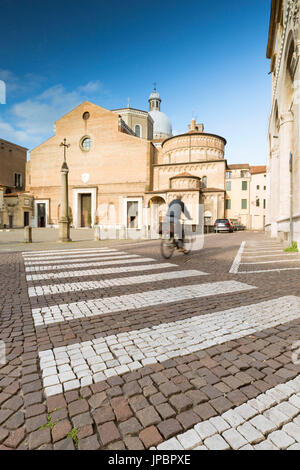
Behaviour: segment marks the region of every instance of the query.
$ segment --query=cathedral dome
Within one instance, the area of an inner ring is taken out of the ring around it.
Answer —
[[[172,136],[172,126],[170,121],[168,117],[162,112],[154,109],[155,110],[150,111],[149,114],[153,120],[154,121],[153,134],[153,138],[156,139],[167,138]]]

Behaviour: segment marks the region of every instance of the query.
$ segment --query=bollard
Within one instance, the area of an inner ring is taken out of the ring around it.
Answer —
[[[32,243],[32,227],[29,226],[25,226],[24,229],[24,242],[27,243]]]
[[[100,226],[96,226],[95,229],[94,235],[94,239],[95,241],[99,241],[100,239]]]

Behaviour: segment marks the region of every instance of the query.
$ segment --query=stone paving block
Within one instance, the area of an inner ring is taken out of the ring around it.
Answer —
[[[237,431],[244,436],[248,443],[253,444],[257,443],[263,440],[264,439],[264,435],[248,422],[246,422],[239,426],[237,427]]]
[[[9,417],[10,416],[14,413],[13,412],[12,410],[0,410],[0,425],[4,423]]]
[[[144,427],[146,427],[157,424],[162,420],[153,406],[148,406],[148,407],[141,410],[136,413],[137,417]]]
[[[208,448],[210,450],[228,450],[230,449],[230,445],[223,439],[223,437],[218,434],[215,434],[215,435],[206,439],[205,439],[204,443],[207,449]]]
[[[164,451],[171,450],[185,450],[176,438],[172,438],[162,443],[157,446],[157,450],[166,450]]]
[[[98,426],[99,433],[102,444],[105,446],[120,439],[121,437],[119,432],[117,428],[113,422],[107,422],[102,425]]]
[[[159,431],[162,435],[164,439],[168,439],[172,437],[182,431],[182,427],[179,422],[176,419],[172,418],[159,423],[157,427]]]
[[[8,438],[4,441],[4,440],[7,436],[8,432],[2,434],[2,439],[1,436],[1,430],[0,433],[0,442],[5,441],[4,442],[4,445],[10,448],[14,449],[18,448],[18,447],[25,437],[25,431],[24,427],[21,428],[16,430],[11,433],[10,434]]]
[[[203,441],[207,438],[212,436],[217,433],[217,429],[208,421],[205,421],[195,425],[194,430],[198,433],[202,440]]]
[[[291,437],[294,438],[297,443],[300,443],[300,426],[299,426],[292,422],[289,423],[283,426],[282,430],[286,433]]]
[[[280,428],[281,426],[289,421],[289,418],[284,414],[280,412],[277,408],[278,407],[274,407],[268,410],[263,413],[264,416],[275,424],[277,428]]]
[[[32,432],[38,429],[42,426],[46,424],[47,424],[47,417],[46,413],[43,413],[43,414],[26,420],[26,428],[27,432]]]
[[[142,395],[136,395],[129,399],[129,404],[133,411],[136,412],[145,408],[150,405],[148,403],[148,402],[144,396]]]
[[[295,417],[299,414],[299,410],[289,402],[283,402],[279,404],[276,407],[277,410],[288,417],[289,419],[293,419]]]
[[[182,394],[177,394],[179,395],[174,395],[170,398],[170,402],[171,406],[177,410],[179,412],[185,411],[186,410],[192,406],[193,404],[192,400],[187,397],[186,395]]]
[[[67,450],[65,451],[75,450],[75,448],[73,440],[69,437],[69,438],[62,439],[62,440],[55,443],[54,446],[54,450]]]
[[[20,427],[24,424],[25,420],[24,412],[20,410],[12,415],[5,423],[5,425],[8,429],[13,430],[14,430]]]
[[[219,397],[210,401],[210,405],[220,414],[221,414],[231,409],[233,405],[232,402],[225,397],[224,396],[220,396],[222,397]],[[214,413],[215,415],[218,413]]]
[[[156,409],[162,418],[164,420],[175,416],[176,414],[175,410],[167,403],[163,403],[161,404],[156,406]]]
[[[185,411],[177,415],[176,419],[178,420],[185,430],[188,429],[193,426],[197,423],[199,422],[199,417],[194,411],[190,410],[186,411]]]
[[[177,435],[177,439],[185,450],[189,450],[193,448],[202,444],[202,441],[199,435],[195,430],[191,429],[182,434]]]
[[[1,407],[4,409],[9,409],[15,411],[16,411],[23,405],[23,401],[22,397],[18,396],[13,396],[13,397],[6,401]]]
[[[51,443],[51,436],[49,428],[44,428],[46,429],[40,429],[29,434],[29,441],[28,446],[29,444],[29,450],[34,450],[45,444]]]
[[[139,438],[131,436],[127,436],[124,438],[124,442],[128,450],[144,450],[145,448],[142,442]]]
[[[202,420],[207,420],[212,417],[217,415],[217,413],[215,409],[208,403],[203,403],[205,404],[196,405],[198,406],[194,407],[194,410],[199,416]]]
[[[268,439],[278,447],[278,448],[283,450],[288,448],[290,446],[295,443],[295,440],[286,433],[283,431],[278,430],[271,433],[268,437]]]
[[[223,438],[227,441],[231,448],[235,450],[238,450],[245,445],[247,445],[247,441],[246,440],[236,429],[231,429],[224,431],[222,434]]]
[[[71,424],[68,419],[67,419],[60,421],[56,424],[55,425],[52,430],[52,437],[54,442],[60,441],[61,440],[68,437],[67,436],[68,432],[70,432],[72,428]]]
[[[71,402],[68,406],[68,409],[70,416],[71,417],[81,414],[89,410],[89,407],[87,401],[83,399],[82,399]]]
[[[139,437],[147,449],[148,448],[152,446],[156,446],[161,443],[163,439],[161,435],[155,426],[151,426],[142,430],[139,435]]]
[[[217,432],[221,433],[226,430],[230,428],[230,426],[228,422],[224,420],[221,416],[218,416],[210,418],[208,422],[215,428],[216,428]]]
[[[236,408],[235,409],[234,411],[237,413],[246,421],[255,416],[259,413],[258,412],[255,408],[252,408],[248,403],[244,403]]]
[[[240,425],[245,421],[243,417],[234,410],[228,410],[228,411],[222,414],[222,418],[226,420],[230,425],[231,427],[235,428]]]
[[[267,439],[263,441],[255,445],[254,444],[254,449],[257,450],[280,450],[269,440]]]
[[[142,430],[142,427],[139,422],[135,417],[133,417],[122,423],[120,423],[119,428],[123,436],[130,435],[134,435],[140,433],[138,432]]]
[[[292,395],[289,399],[289,403],[290,403],[294,406],[299,410],[300,410],[300,396],[294,395]]]
[[[72,418],[72,420],[74,427],[78,429],[84,426],[91,424],[93,424],[93,420],[89,412],[88,412],[77,415]]]
[[[265,435],[277,429],[277,426],[273,422],[262,415],[258,415],[251,419],[249,422],[257,429],[263,434]]]
[[[96,435],[95,434],[93,435],[88,437],[80,440],[78,444],[78,449],[81,450],[97,450],[100,448],[100,444],[99,443]]]

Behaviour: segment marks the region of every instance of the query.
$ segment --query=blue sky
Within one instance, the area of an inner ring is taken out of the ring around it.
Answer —
[[[267,126],[271,95],[271,81],[266,51],[270,5],[270,0],[192,0],[188,2],[180,0],[130,0],[126,2],[118,0],[90,0],[86,2],[79,0],[1,0],[0,57],[0,78],[7,83],[6,105],[0,105],[0,136],[31,149],[53,134],[54,121],[86,99],[109,109],[127,106],[128,96],[132,107],[148,110],[148,97],[155,81],[162,98],[162,110],[170,117],[175,134],[185,132],[193,114],[205,127],[205,131],[222,135],[227,139],[226,157],[230,163],[246,162],[264,165],[267,151]]]

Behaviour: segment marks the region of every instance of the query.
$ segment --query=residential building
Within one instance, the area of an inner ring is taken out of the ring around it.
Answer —
[[[0,138],[0,228],[20,228],[29,225],[32,214],[33,205],[32,204],[32,198],[29,194],[25,193],[25,172],[27,153],[27,149],[6,140]]]
[[[265,230],[266,212],[266,205],[267,185],[267,181],[266,166],[251,166],[250,169],[251,176],[250,185],[250,214],[251,230]]]

